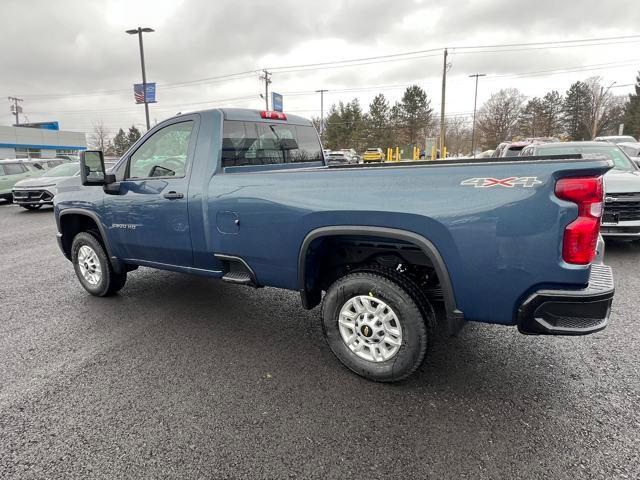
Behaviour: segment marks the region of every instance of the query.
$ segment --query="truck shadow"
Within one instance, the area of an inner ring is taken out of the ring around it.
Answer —
[[[323,339],[318,308],[308,312],[301,308],[299,298],[295,293],[270,288],[258,289],[230,285],[204,278],[142,269],[133,273],[121,296],[107,299],[114,308],[126,307],[129,301],[135,301],[138,312],[146,312],[132,319],[148,332],[154,332],[160,338],[169,333],[187,339],[196,331],[201,338],[209,338],[211,350],[209,358],[219,357],[220,349],[228,351],[240,361],[245,354],[261,359],[255,367],[267,371],[281,369],[293,384],[308,383],[319,386],[341,389],[340,382],[366,389],[373,394],[380,391],[444,394],[481,400],[494,400],[498,398],[551,398],[562,386],[557,377],[559,371],[569,370],[571,366],[565,363],[571,359],[553,347],[554,339],[547,337],[527,337],[519,334],[515,328],[474,324],[469,324],[456,338],[440,334],[433,335],[424,365],[411,377],[400,384],[375,384],[352,374],[335,359]],[[186,343],[173,345],[188,352],[190,345]],[[88,298],[90,302],[106,300]]]

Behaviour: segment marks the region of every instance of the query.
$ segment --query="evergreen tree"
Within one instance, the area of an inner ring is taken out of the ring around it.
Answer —
[[[391,128],[390,115],[390,108],[388,102],[383,94],[378,94],[372,101],[369,107],[369,112],[365,116],[365,122],[367,147],[375,148],[376,147],[384,148],[392,146],[394,139],[393,132]]]
[[[550,91],[542,99],[542,104],[544,119],[540,135],[547,137],[558,136],[562,133],[563,113],[563,98],[557,90]]]
[[[636,78],[635,93],[629,95],[629,99],[626,105],[624,117],[624,133],[631,135],[640,140],[640,71]]]
[[[570,140],[582,140],[591,138],[589,130],[585,125],[584,119],[588,114],[591,97],[589,87],[585,82],[577,81],[571,85],[566,95],[563,105],[563,119],[566,133]]]
[[[129,147],[129,142],[126,134],[121,127],[113,140],[113,145],[117,156],[123,155]]]
[[[416,85],[412,85],[406,89],[400,102],[396,104],[393,113],[394,117],[404,134],[403,137],[409,144],[416,145],[422,144],[426,130],[432,124],[433,109],[426,93],[422,88]]]
[[[543,131],[546,130],[545,125],[545,109],[543,101],[539,97],[534,97],[528,101],[521,113],[518,125],[518,132],[524,137],[536,137],[543,136]]]
[[[330,149],[353,148],[359,151],[364,147],[364,115],[357,99],[355,99],[350,102],[346,103],[341,102],[331,107],[325,120],[324,143],[325,147]]]
[[[127,138],[127,139],[129,143],[129,147],[138,140],[141,136],[141,132],[133,125],[128,129]]]

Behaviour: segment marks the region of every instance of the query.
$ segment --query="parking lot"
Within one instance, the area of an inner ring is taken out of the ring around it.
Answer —
[[[640,350],[638,280],[640,246],[628,243],[608,244],[606,262],[614,268],[617,289],[610,326],[593,336],[572,338],[528,337],[503,327],[469,324],[456,338],[436,337],[418,374],[398,385],[376,384],[351,374],[335,360],[322,338],[318,310],[303,311],[297,294],[268,288],[256,290],[184,275],[139,268],[119,295],[111,298],[92,298],[79,286],[71,266],[57,249],[52,209],[30,212],[0,201],[0,478],[344,478],[351,475],[360,478],[638,478],[640,474]]]

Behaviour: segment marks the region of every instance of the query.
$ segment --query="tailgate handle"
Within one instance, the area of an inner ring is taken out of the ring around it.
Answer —
[[[171,191],[165,194],[164,193],[164,198],[171,200],[184,198],[184,197],[183,193],[175,192],[176,191]]]

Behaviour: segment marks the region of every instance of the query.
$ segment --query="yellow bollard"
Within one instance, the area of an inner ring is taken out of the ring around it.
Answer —
[[[447,150],[446,146],[444,147],[443,148],[443,154],[442,159],[446,159],[447,154]]]
[[[435,145],[436,144],[432,145],[431,154],[431,160],[435,160],[437,155],[437,150]]]
[[[396,162],[400,161],[400,153],[399,148],[400,147],[396,146],[395,155],[395,160]]]

